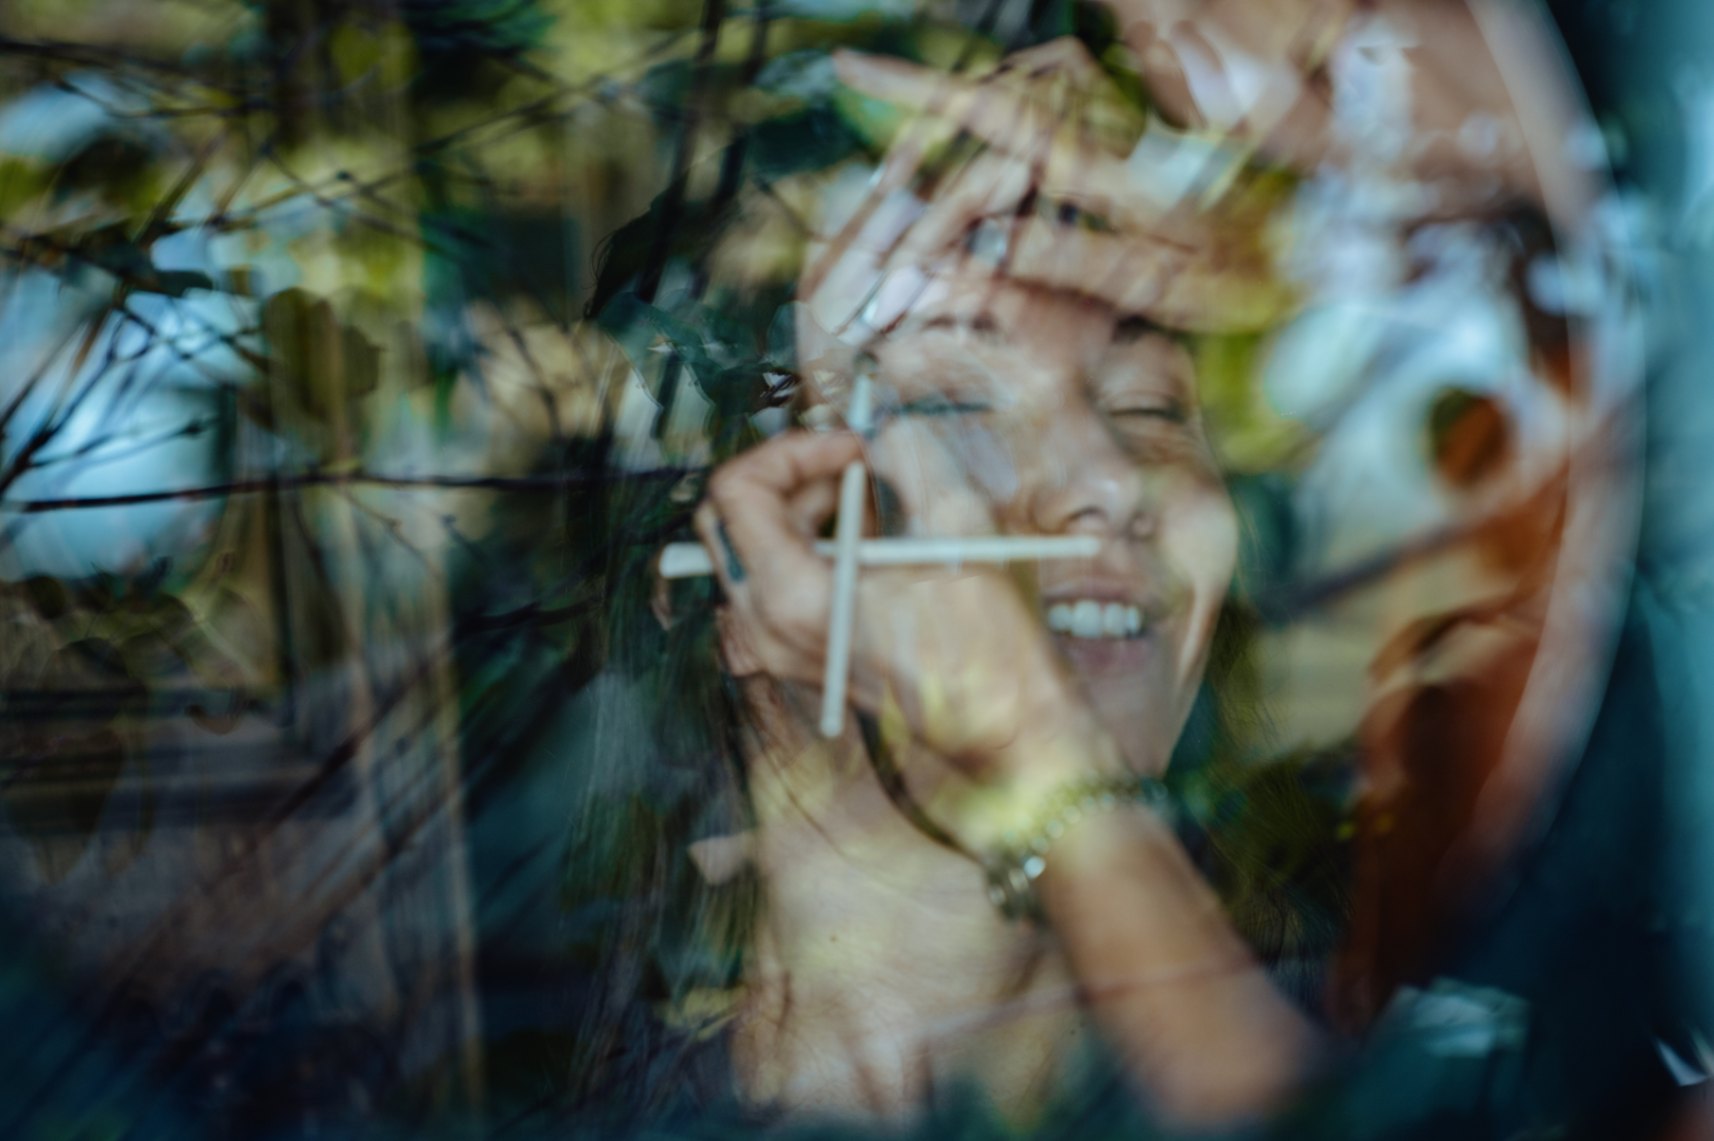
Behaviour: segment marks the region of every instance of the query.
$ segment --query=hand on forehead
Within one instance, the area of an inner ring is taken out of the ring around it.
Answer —
[[[1116,317],[1140,316],[1164,327],[1198,331],[1248,331],[1272,325],[1287,308],[1291,296],[1274,273],[1259,234],[1267,212],[1246,189],[1226,194],[1220,203],[1159,203],[1133,186],[1122,150],[1115,145],[1112,84],[1077,43],[1066,39],[1022,54],[980,77],[948,76],[901,61],[845,57],[841,75],[867,94],[902,101],[914,115],[900,131],[867,186],[823,217],[800,283],[798,326],[801,360],[834,375],[848,369],[852,355],[903,325],[945,316],[961,321],[989,318],[1004,327],[1029,308],[1030,291],[1064,294],[1109,309]],[[957,147],[946,147],[949,122],[963,133]]]
[[[1107,63],[1132,68],[1165,121],[1127,98],[1080,42],[1067,38],[1017,53],[994,65],[947,72],[896,58],[842,53],[835,59],[842,83],[904,111],[905,121],[856,209],[837,212],[814,245],[802,283],[810,341],[862,345],[904,312],[943,265],[970,261],[1008,279],[1085,296],[1166,327],[1201,332],[1255,332],[1281,323],[1301,300],[1274,259],[1293,239],[1276,225],[1291,182],[1260,173],[1262,167],[1362,187],[1373,177],[1388,208],[1438,217],[1507,195],[1542,202],[1544,189],[1519,141],[1528,125],[1511,103],[1487,38],[1494,33],[1527,49],[1535,33],[1517,21],[1476,20],[1464,0],[1107,0],[1124,47]],[[1396,121],[1366,117],[1368,87],[1383,80],[1410,92]],[[1555,218],[1578,216],[1579,178],[1555,176],[1544,204]],[[1542,137],[1564,136],[1572,125],[1548,98],[1532,124]],[[1382,193],[1400,180],[1423,191],[1416,199]],[[1467,138],[1494,145],[1468,155],[1447,141]]]

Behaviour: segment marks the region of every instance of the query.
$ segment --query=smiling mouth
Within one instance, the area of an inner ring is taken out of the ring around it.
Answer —
[[[1047,626],[1052,633],[1080,640],[1125,640],[1139,638],[1147,631],[1149,623],[1142,609],[1135,605],[1119,602],[1103,602],[1092,599],[1055,602],[1047,609]]]

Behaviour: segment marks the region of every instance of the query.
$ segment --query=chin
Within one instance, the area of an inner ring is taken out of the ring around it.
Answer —
[[[1099,720],[1123,752],[1129,765],[1139,773],[1160,774],[1169,762],[1190,706],[1175,669],[1182,652],[1179,624],[1169,621],[1135,633],[1104,637],[1077,637],[1061,632],[1054,635],[1055,646],[1078,679]]]
[[[1129,685],[1105,680],[1093,684],[1085,683],[1098,719],[1120,748],[1131,768],[1140,773],[1157,775],[1164,771],[1172,755],[1180,725],[1179,702],[1169,688],[1152,686],[1133,679]]]

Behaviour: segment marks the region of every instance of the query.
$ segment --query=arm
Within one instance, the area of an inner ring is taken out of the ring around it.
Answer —
[[[1231,926],[1215,896],[1163,821],[1140,812],[1094,816],[1068,831],[1055,846],[1039,885],[1043,905],[1092,1009],[1117,1052],[1167,1113],[1190,1124],[1220,1121],[1277,1108],[1313,1067],[1321,1048],[1314,1028],[1279,992]]]
[[[1221,903],[1185,852],[1171,826],[1154,812],[1140,808],[1087,815],[1054,840],[1036,887],[1044,912],[1071,966],[1090,1012],[1137,1085],[1162,1112],[1184,1125],[1203,1126],[1251,1117],[1279,1108],[1317,1067],[1327,1048],[1318,1029],[1283,995],[1231,924]],[[1077,717],[1046,740],[1014,746],[993,758],[995,772],[1032,772],[1031,788],[1046,788],[1050,773],[1066,774],[1060,784],[1091,772],[1122,771],[1115,748],[1097,726]]]
[[[1188,1124],[1204,1125],[1256,1116],[1283,1103],[1313,1065],[1319,1049],[1314,1030],[1270,981],[1165,823],[1140,810],[1085,817],[1054,843],[1037,886],[1047,915],[1096,1022],[1142,1092],[1165,1113]],[[853,663],[853,699],[873,713],[890,706],[923,746],[907,775],[918,798],[975,853],[994,851],[1004,833],[1031,819],[1051,791],[1082,778],[1128,772],[1120,752],[1058,666],[1039,625],[1004,575],[992,572],[896,579],[879,572],[864,576],[871,595]],[[792,505],[809,499],[811,485],[826,485],[855,451],[850,438],[794,435],[761,446],[724,468],[698,521],[727,593],[731,625],[741,629],[754,668],[778,679],[817,679],[826,626],[829,570],[808,548],[816,528],[792,522]],[[720,536],[722,526],[747,574],[734,582]],[[1004,663],[1002,673],[975,668],[981,662]],[[924,798],[932,788],[965,790]],[[943,701],[912,700],[932,691]]]

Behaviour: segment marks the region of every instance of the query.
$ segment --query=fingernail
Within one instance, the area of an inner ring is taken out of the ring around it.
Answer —
[[[744,582],[746,575],[746,571],[734,548],[726,528],[724,521],[719,521],[716,526],[717,536],[720,542],[726,562],[727,577],[734,583]]]

